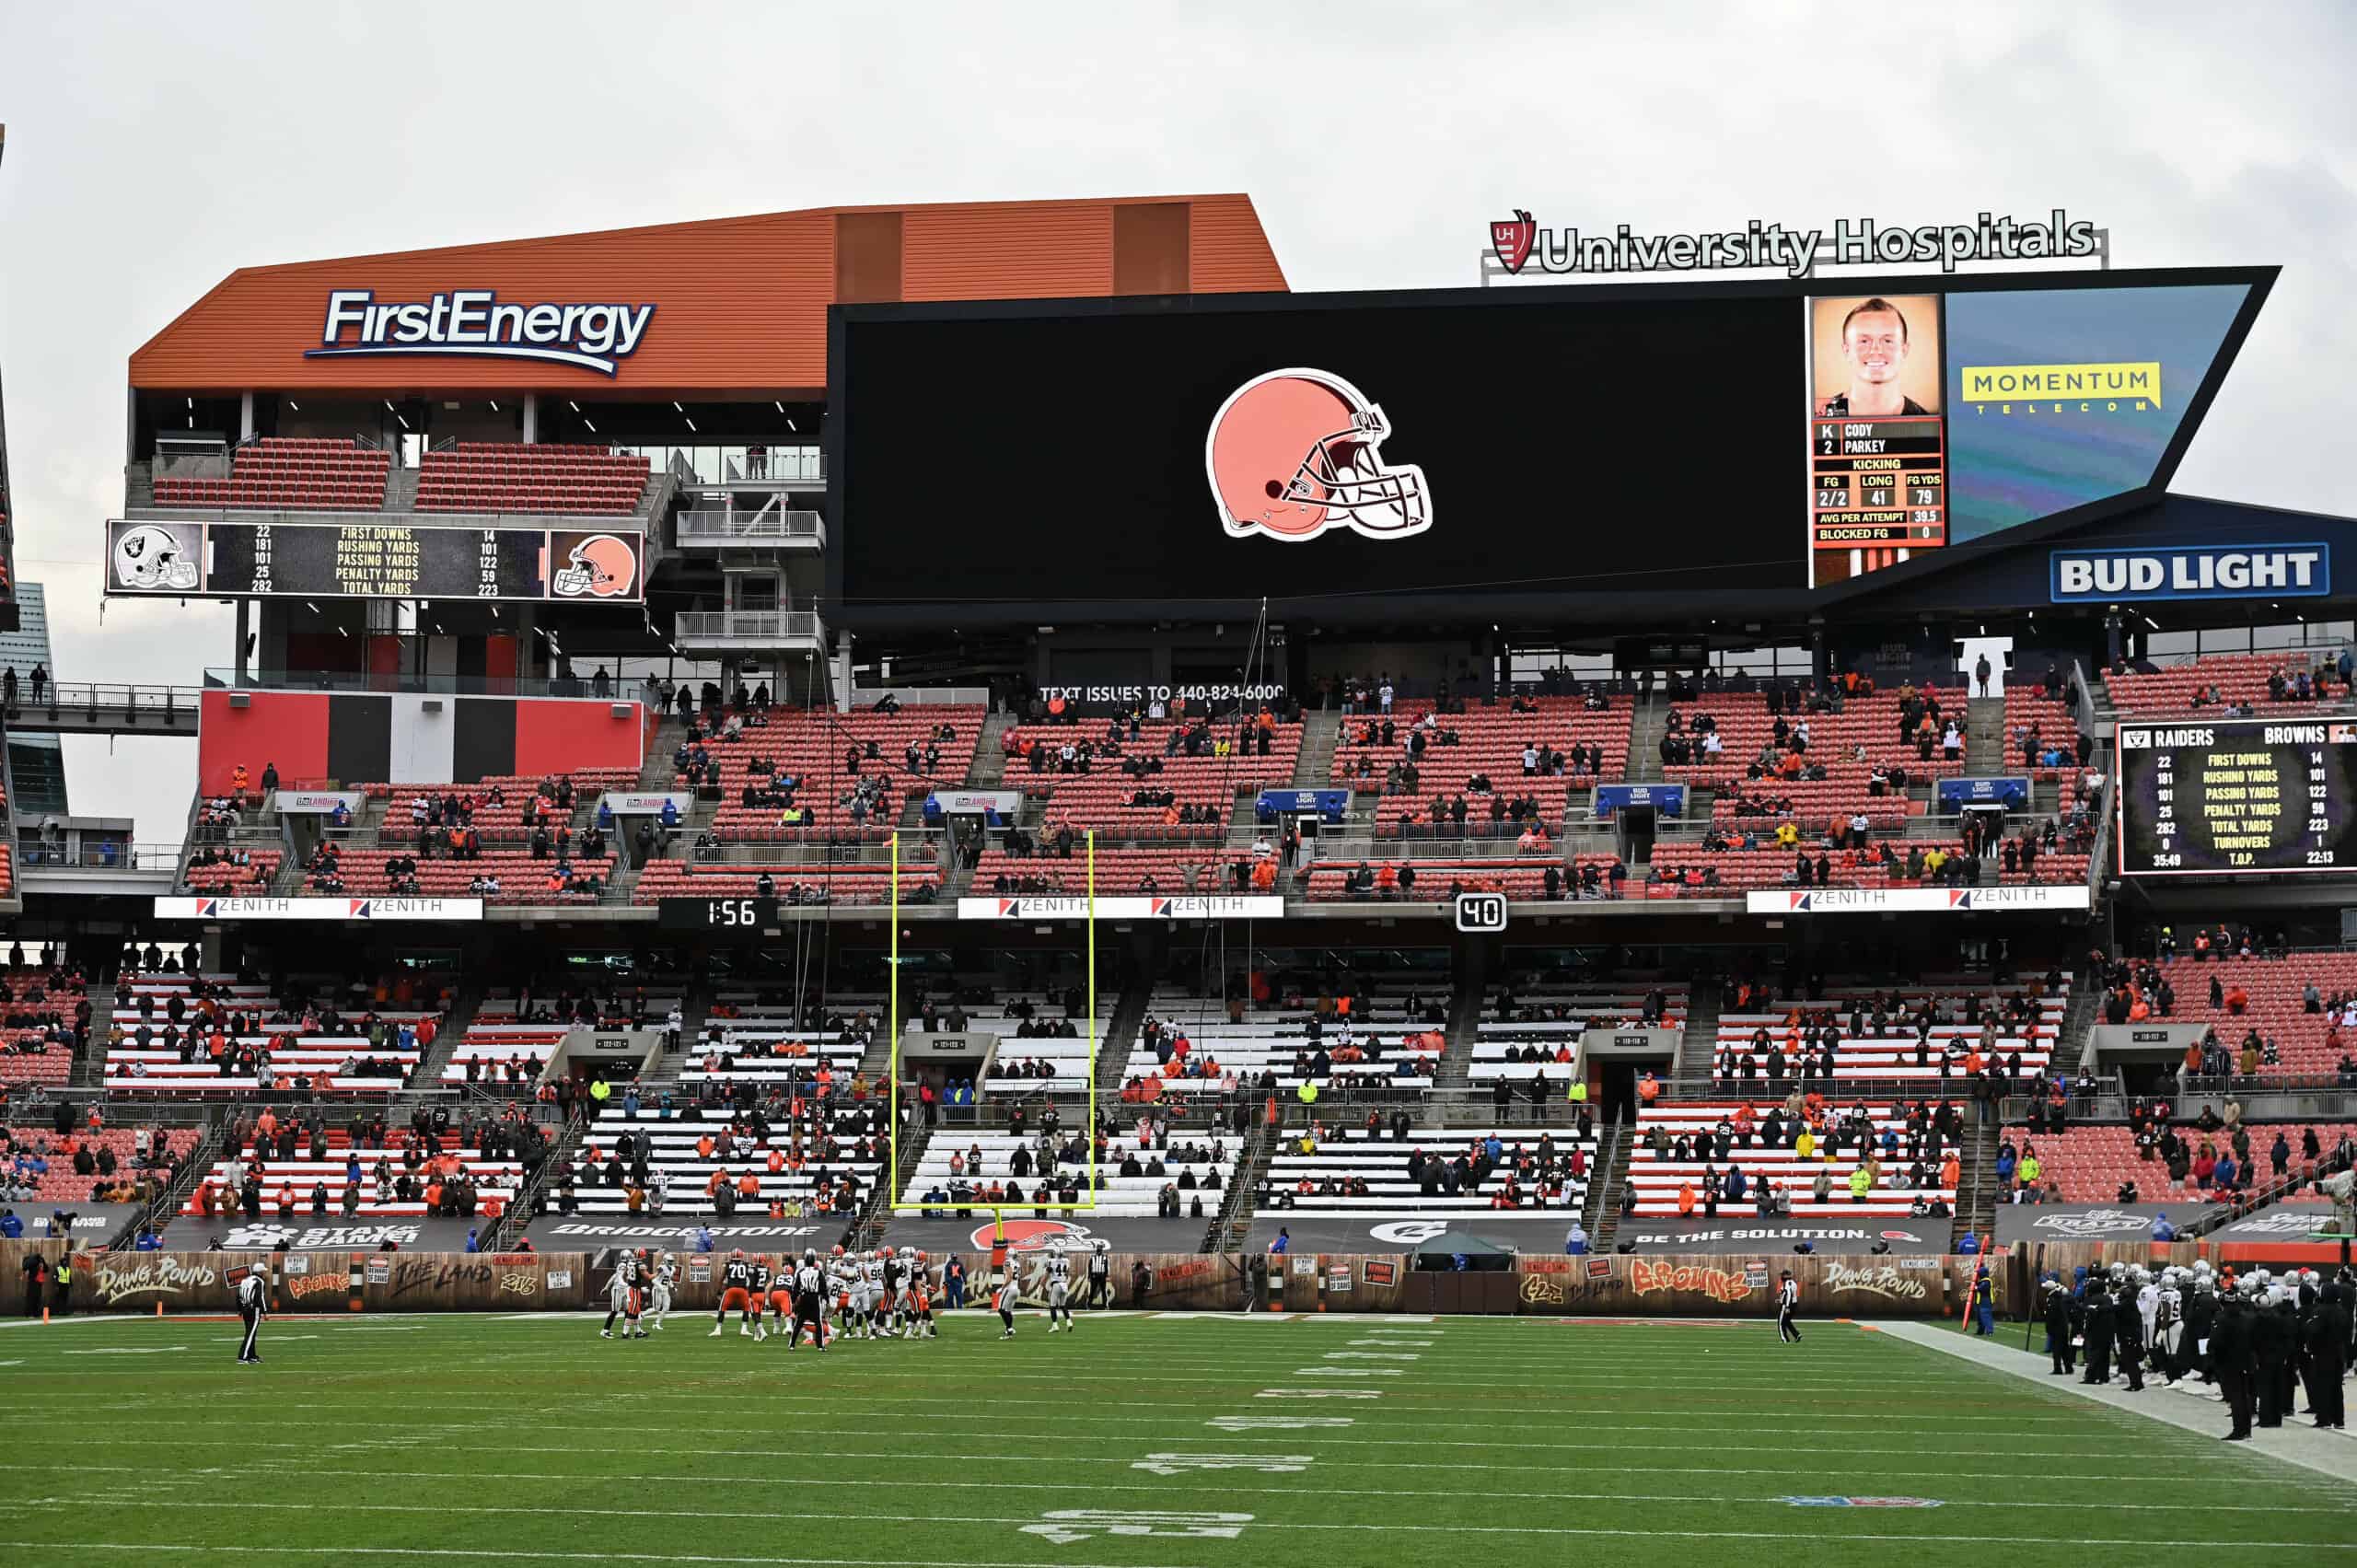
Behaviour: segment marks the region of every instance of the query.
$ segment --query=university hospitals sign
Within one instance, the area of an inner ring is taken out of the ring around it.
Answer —
[[[1885,226],[1871,217],[1837,220],[1831,231],[1798,228],[1756,219],[1733,231],[1647,235],[1624,225],[1596,232],[1540,226],[1528,210],[1516,209],[1512,217],[1490,223],[1491,251],[1508,273],[1598,273],[1780,268],[1797,279],[1821,265],[1929,264],[1952,272],[1959,263],[2043,259],[2083,259],[2097,254],[2101,240],[2096,225],[2055,208],[2045,222],[1980,212],[1973,222],[1914,226]]]

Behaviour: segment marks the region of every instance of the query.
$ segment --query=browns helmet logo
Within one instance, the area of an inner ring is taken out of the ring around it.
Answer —
[[[556,597],[612,598],[629,597],[634,588],[638,568],[636,553],[629,542],[612,534],[594,534],[582,539],[570,549],[565,563],[552,576],[550,589]]]
[[[1077,1242],[1086,1240],[1092,1233],[1086,1226],[1060,1220],[1008,1220],[1004,1223],[1005,1243],[1011,1253],[1029,1253],[1044,1251],[1056,1242]],[[970,1236],[970,1243],[976,1249],[986,1250],[993,1247],[995,1225],[987,1223],[976,1226]]]
[[[1385,412],[1345,379],[1322,370],[1292,368],[1265,373],[1243,384],[1226,399],[1212,421],[1206,442],[1207,476],[1225,529],[1231,538],[1262,534],[1283,541],[1308,540],[1336,526],[1378,540],[1411,537],[1431,527],[1433,508],[1421,468],[1387,464],[1380,443],[1393,432]]]

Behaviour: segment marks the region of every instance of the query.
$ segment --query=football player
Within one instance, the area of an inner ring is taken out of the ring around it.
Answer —
[[[791,1255],[782,1254],[775,1259],[775,1269],[770,1279],[767,1298],[776,1332],[787,1339],[790,1346],[795,1332],[795,1287],[798,1269]]]
[[[618,1315],[623,1318],[623,1339],[647,1337],[639,1324],[643,1302],[643,1264],[639,1254],[624,1249],[618,1254],[610,1288],[610,1308],[599,1337],[612,1339],[612,1326]]]
[[[718,1337],[722,1334],[726,1312],[733,1307],[740,1313],[740,1335],[749,1337],[750,1288],[752,1282],[752,1270],[740,1248],[732,1249],[722,1269],[722,1290],[713,1329],[709,1337]]]
[[[765,1317],[775,1277],[775,1272],[771,1256],[758,1253],[751,1260],[751,1282],[748,1291],[752,1326],[752,1337],[758,1342],[767,1339]]]
[[[994,1304],[1004,1325],[1001,1340],[1012,1339],[1015,1335],[1015,1312],[1018,1300],[1018,1287],[1016,1274],[1009,1271],[1003,1278],[995,1294]]]
[[[674,1287],[678,1278],[678,1266],[671,1254],[665,1252],[655,1255],[650,1304],[653,1327],[659,1330],[665,1327],[664,1319],[672,1304]]]
[[[1059,1321],[1068,1332],[1074,1326],[1070,1302],[1072,1270],[1065,1244],[1060,1240],[1052,1244],[1045,1265],[1050,1321],[1048,1330],[1051,1334],[1058,1331]]]

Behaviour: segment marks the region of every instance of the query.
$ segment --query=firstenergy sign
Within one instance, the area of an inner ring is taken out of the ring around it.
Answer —
[[[319,346],[307,350],[305,357],[455,356],[506,358],[575,366],[610,377],[640,343],[656,309],[653,304],[502,302],[493,289],[463,289],[436,293],[423,301],[378,301],[371,289],[331,291]]]

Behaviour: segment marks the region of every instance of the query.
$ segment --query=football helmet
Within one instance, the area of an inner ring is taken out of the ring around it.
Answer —
[[[587,536],[571,548],[565,564],[558,569],[551,580],[551,591],[559,598],[618,598],[629,595],[636,580],[638,558],[626,541],[610,533]]]
[[[1227,535],[1240,538],[1260,533],[1281,540],[1310,540],[1330,527],[1345,527],[1374,539],[1405,538],[1425,530],[1433,521],[1430,496],[1421,467],[1387,465],[1379,448],[1392,428],[1382,410],[1341,376],[1316,369],[1291,368],[1263,373],[1239,386],[1214,413],[1206,440],[1207,473]]]
[[[198,588],[201,576],[199,562],[184,549],[180,538],[169,529],[157,525],[144,525],[125,530],[117,540],[113,552],[113,566],[117,587],[144,591],[187,591]]]
[[[741,1249],[732,1249],[729,1256],[731,1260],[743,1260],[745,1254]]]

